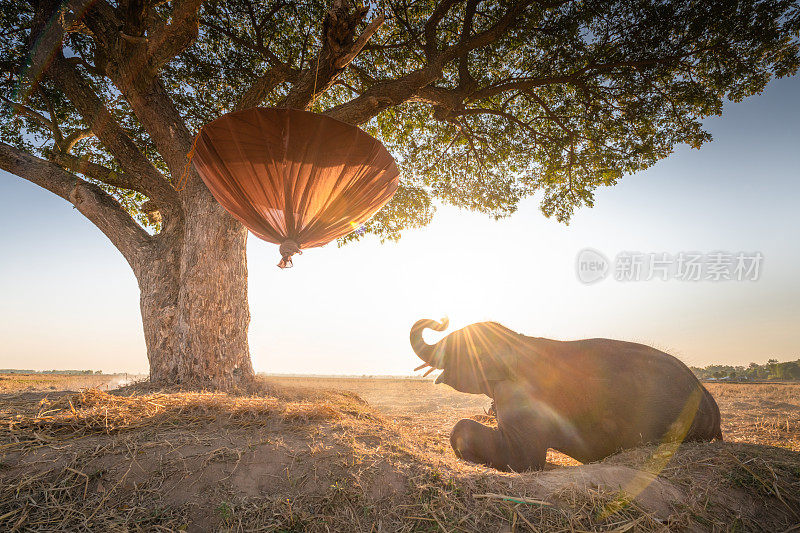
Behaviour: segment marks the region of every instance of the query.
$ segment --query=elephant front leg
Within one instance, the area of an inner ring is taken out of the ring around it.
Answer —
[[[499,430],[484,425],[474,420],[468,419],[462,419],[454,427],[450,439],[451,445],[457,457],[472,462],[500,469],[507,469],[507,447]]]
[[[474,420],[468,419],[462,419],[455,426],[451,434],[451,445],[457,457],[475,463],[481,464],[504,471],[512,470],[519,471],[543,468],[546,458],[546,448],[537,451],[529,447],[525,449],[516,449],[500,429],[486,426]]]

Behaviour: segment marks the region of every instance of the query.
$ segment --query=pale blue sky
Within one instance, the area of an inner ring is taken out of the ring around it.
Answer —
[[[503,221],[443,207],[429,227],[407,232],[399,244],[368,241],[342,248],[331,245],[299,255],[292,270],[279,271],[277,248],[250,236],[249,253],[252,358],[257,371],[289,373],[408,374],[418,363],[407,343],[408,328],[417,318],[449,315],[455,328],[478,320],[495,320],[528,335],[559,338],[608,337],[640,341],[671,352],[689,364],[730,363],[800,358],[800,284],[798,280],[800,219],[800,77],[775,82],[761,95],[726,107],[724,116],[706,121],[715,141],[696,151],[684,147],[648,171],[625,177],[618,186],[598,192],[595,208],[580,210],[569,227],[544,218],[538,210],[538,197],[524,202],[516,215]],[[108,371],[146,371],[147,364],[139,314],[137,283],[125,261],[102,234],[62,199],[4,172],[0,178],[0,339],[0,368],[87,368]],[[765,257],[759,282],[712,282],[648,281],[624,283],[608,279],[591,286],[580,284],[575,274],[575,255],[587,246],[613,257],[620,251],[663,252],[761,251]]]

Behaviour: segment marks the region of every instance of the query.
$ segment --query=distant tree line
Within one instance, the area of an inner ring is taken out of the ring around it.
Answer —
[[[716,364],[709,365],[704,368],[694,367],[689,367],[699,379],[732,380],[750,381],[755,380],[800,380],[800,359],[793,361],[779,362],[775,359],[770,359],[764,364],[759,364],[752,361],[747,367],[743,366],[720,365]]]
[[[98,375],[102,374],[102,370],[95,370],[97,371],[89,370],[47,370],[39,371],[27,369],[0,369],[0,374],[48,374],[71,375],[90,375],[94,374]]]

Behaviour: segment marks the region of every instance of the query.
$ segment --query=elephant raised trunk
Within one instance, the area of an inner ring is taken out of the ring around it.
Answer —
[[[438,344],[432,345],[427,344],[423,338],[422,334],[425,329],[432,329],[436,331],[444,331],[449,326],[449,321],[446,317],[439,322],[429,319],[423,319],[416,322],[411,329],[410,334],[410,340],[413,350],[425,363],[416,369],[420,369],[430,365],[431,368],[428,373],[434,370],[443,368],[443,350],[437,349]]]

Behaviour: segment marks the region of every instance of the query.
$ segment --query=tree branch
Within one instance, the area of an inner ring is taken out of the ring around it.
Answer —
[[[48,76],[73,104],[85,123],[114,157],[126,173],[137,178],[141,182],[140,189],[161,206],[170,223],[179,223],[183,216],[177,194],[164,177],[142,153],[116,121],[89,84],[73,64],[66,60],[62,54],[61,49],[64,32],[90,8],[98,10],[83,18],[96,22],[96,34],[107,33],[116,26],[114,11],[104,2],[92,2],[88,0],[70,0],[62,16],[58,16],[58,4],[43,3],[37,11],[31,37],[37,41],[33,48],[33,60],[28,75],[39,72]],[[96,46],[103,46],[99,41]]]
[[[351,11],[349,3],[344,2],[336,4],[327,12],[323,22],[322,47],[308,69],[303,70],[289,93],[281,103],[282,107],[306,109],[317,94],[324,92],[332,82],[355,57],[382,23],[382,16],[378,16],[379,23],[373,20],[359,39],[354,39],[356,29],[367,13],[368,8],[356,8]]]
[[[145,264],[152,240],[151,236],[138,225],[116,200],[99,187],[83,180],[54,164],[26,153],[0,141],[0,168],[8,172],[38,185],[68,201],[101,230],[120,251],[131,266],[134,272],[138,272]]]
[[[260,46],[260,44],[241,37],[229,29],[217,24],[213,21],[203,17],[200,21],[202,25],[222,34],[239,47],[253,51],[260,55],[272,64],[280,63],[274,55],[268,48]]]
[[[69,153],[75,145],[76,143],[85,138],[94,136],[93,132],[89,129],[81,129],[77,130],[70,134],[58,144],[59,148],[62,153]]]
[[[398,105],[410,99],[418,91],[441,77],[441,66],[434,64],[412,72],[396,80],[376,82],[359,96],[345,103],[326,110],[324,114],[345,122],[356,125],[364,123],[385,109],[394,105]]]
[[[61,135],[60,132],[52,121],[46,118],[38,112],[23,105],[9,99],[4,96],[0,95],[0,98],[18,114],[23,115],[36,122],[44,126],[51,131],[57,140]]]
[[[638,68],[660,64],[666,64],[707,51],[712,47],[692,51],[685,54],[656,57],[633,61],[624,61],[605,63],[592,63],[569,74],[537,78],[521,78],[509,79],[481,89],[476,91],[469,97],[469,102],[497,95],[512,90],[525,90],[547,85],[575,82],[582,78],[597,74],[601,74],[617,68]]]
[[[465,15],[459,42],[464,43],[468,42],[472,31],[473,21],[477,5],[479,0],[468,0],[465,9]],[[473,86],[475,82],[469,70],[468,57],[468,51],[464,50],[459,58],[459,88],[469,88]]]
[[[552,111],[546,102],[533,91],[527,90],[523,92],[528,95],[542,107],[548,117],[567,133],[571,140],[575,137],[575,133]]]
[[[136,191],[148,196],[148,193],[142,186],[141,182],[131,175],[114,171],[104,166],[74,155],[62,152],[54,154],[52,158],[52,162],[70,171],[82,174],[86,176],[111,186]]]
[[[50,3],[42,2],[36,10],[30,36],[30,44],[31,56],[30,63],[24,74],[31,82],[31,86],[28,90],[32,92],[38,84],[53,58],[61,53],[62,42],[65,34],[69,27],[84,14],[91,5],[93,0],[68,0],[63,6],[56,3]],[[25,101],[30,92],[23,96],[22,100]]]
[[[410,99],[419,91],[442,76],[443,68],[449,61],[461,57],[470,50],[487,45],[496,40],[514,24],[525,9],[533,0],[528,0],[513,4],[493,26],[442,51],[437,50],[435,35],[438,24],[450,8],[461,0],[442,0],[426,23],[425,31],[426,39],[426,55],[428,59],[426,66],[395,80],[377,82],[353,100],[326,110],[325,114],[352,124],[362,124],[385,109],[394,105],[398,105]]]
[[[335,61],[334,66],[338,69],[343,69],[352,62],[354,58],[358,55],[370,39],[385,21],[385,15],[381,14],[370,22],[362,33],[356,40],[349,52],[344,55]]]
[[[433,59],[437,54],[438,44],[436,36],[439,23],[453,6],[462,0],[442,0],[435,8],[433,12],[426,22],[424,28],[424,38],[425,36],[424,50],[425,54],[429,61]]]
[[[48,74],[71,101],[92,131],[100,141],[111,153],[126,173],[136,177],[141,183],[141,189],[167,211],[179,209],[177,194],[163,176],[140,151],[123,129],[119,126],[96,94],[73,66],[63,60],[63,56],[58,56],[53,62],[48,70]]]
[[[464,116],[482,114],[488,114],[504,118],[508,121],[521,127],[533,135],[534,139],[534,142],[538,142],[539,132],[529,124],[523,121],[511,114],[503,111],[481,108],[469,108],[458,112],[457,116]]]
[[[202,0],[174,0],[172,15],[170,24],[160,24],[150,35],[147,42],[148,66],[148,73],[153,76],[161,67],[165,63],[177,55],[192,43],[197,37],[199,29],[199,11]]]
[[[136,76],[131,72],[115,76],[113,81],[123,94],[134,113],[145,129],[169,168],[170,175],[175,179],[182,175],[194,137],[189,131],[175,106],[171,96],[157,76],[151,78]]]
[[[526,0],[513,4],[495,24],[488,29],[475,35],[471,38],[464,41],[460,41],[457,45],[450,47],[442,52],[442,59],[446,62],[451,60],[471,50],[485,46],[497,40],[517,22],[519,17],[524,11],[535,0]]]
[[[95,40],[96,49],[108,58],[106,74],[124,96],[170,169],[171,176],[176,180],[182,173],[193,138],[156,73],[157,69],[152,67],[150,53],[163,54],[160,59],[169,60],[169,54],[175,54],[190,43],[196,33],[190,31],[196,13],[199,0],[185,0],[175,7],[172,24],[157,26],[153,38],[145,41],[125,39],[120,32],[120,24],[115,11],[105,0],[96,0],[92,7],[91,16],[83,18]],[[141,34],[145,30],[138,6],[134,6],[134,13],[127,22],[127,31]],[[74,78],[82,78],[77,70],[62,58],[56,58],[61,73]],[[169,191],[175,192],[165,178],[151,166],[152,170],[148,175],[163,183],[163,191],[169,196]],[[163,207],[167,207],[170,199],[166,198],[153,198]],[[126,172],[136,175],[141,174],[125,167],[125,162],[119,161]],[[103,143],[108,143],[95,131]],[[173,198],[177,203],[177,194],[172,194]],[[71,97],[75,106],[80,105]]]
[[[241,97],[235,108],[237,110],[245,109],[260,105],[263,101],[276,87],[282,83],[296,79],[295,74],[283,64],[276,65],[269,69],[250,86]]]
[[[474,92],[469,96],[468,101],[475,101],[511,91],[522,91],[542,86],[572,82],[578,79],[586,72],[586,67],[567,75],[536,78],[524,78],[510,79],[485,87]]]

